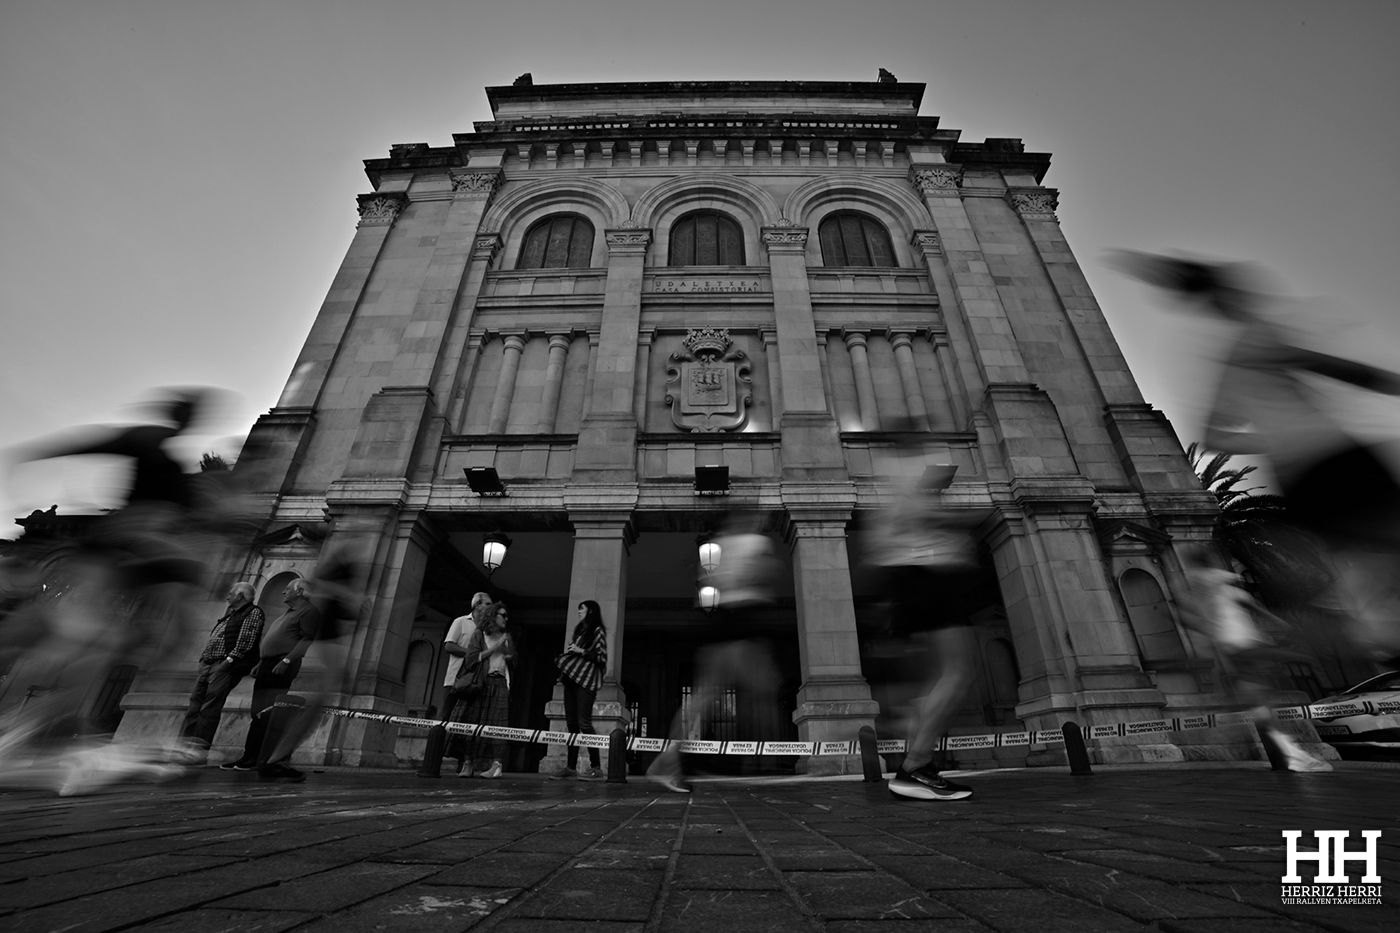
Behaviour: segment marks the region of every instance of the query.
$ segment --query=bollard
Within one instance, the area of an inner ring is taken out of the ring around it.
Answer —
[[[441,778],[441,765],[446,744],[446,728],[440,724],[431,727],[428,731],[423,761],[421,766],[416,773],[419,778]]]
[[[1075,723],[1071,721],[1063,724],[1062,731],[1065,741],[1066,751],[1072,775],[1091,775],[1092,771],[1088,754],[1080,727]]]
[[[290,731],[297,717],[303,714],[306,703],[305,698],[299,695],[285,694],[277,699],[272,706],[265,710],[262,715],[268,716],[268,723],[258,755],[258,765],[265,765],[285,735]]]
[[[626,734],[622,728],[616,728],[611,732],[608,753],[608,772],[605,784],[627,783]]]
[[[1262,744],[1267,759],[1272,770],[1285,772],[1289,770],[1287,758],[1283,751],[1268,730],[1255,722],[1254,726]]]
[[[883,771],[880,758],[877,751],[876,734],[873,728],[869,726],[863,726],[858,733],[858,740],[864,775],[864,782],[877,783],[883,781]]]

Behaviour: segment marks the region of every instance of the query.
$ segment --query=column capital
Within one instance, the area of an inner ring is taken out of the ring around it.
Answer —
[[[572,342],[573,335],[571,331],[566,332],[549,334],[549,349],[552,351],[556,349],[568,349]]]
[[[1058,206],[1058,190],[1053,188],[1037,187],[1013,187],[1007,189],[1005,196],[1008,203],[1023,220],[1041,220],[1058,221],[1055,211]]]
[[[475,238],[471,259],[478,261],[483,261],[488,263],[493,260],[496,253],[503,243],[499,234],[493,233],[484,235],[479,235]]]
[[[485,172],[453,171],[449,174],[455,199],[481,199],[490,200],[502,181],[502,173],[498,170]]]
[[[800,253],[805,251],[809,233],[809,229],[805,227],[800,227],[790,221],[772,226],[766,226],[761,229],[762,239],[771,252],[793,252]]]
[[[506,350],[514,349],[518,351],[523,350],[525,343],[528,339],[528,332],[520,331],[509,333],[503,331],[501,334]]]
[[[630,254],[643,254],[651,242],[652,231],[646,228],[636,227],[623,227],[604,230],[609,253]]]
[[[909,171],[909,179],[916,189],[926,195],[932,194],[943,195],[955,194],[962,185],[963,177],[963,166],[954,164],[944,164],[940,165],[926,165],[911,167]]]
[[[925,258],[936,257],[941,257],[943,253],[941,238],[936,230],[919,229],[913,232],[909,243],[923,252]]]
[[[887,329],[888,338],[892,347],[897,350],[903,347],[911,347],[916,332],[916,328],[892,328]]]
[[[357,206],[360,217],[359,226],[384,225],[391,225],[409,201],[405,192],[361,194],[357,198]]]
[[[848,348],[861,347],[866,347],[869,333],[869,329],[842,328],[841,332],[844,340]]]

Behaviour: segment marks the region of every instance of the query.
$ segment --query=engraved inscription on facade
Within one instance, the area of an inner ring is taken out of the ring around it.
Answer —
[[[761,282],[757,279],[706,279],[668,278],[655,280],[654,288],[655,292],[680,293],[726,292],[732,293],[743,292],[761,292]]]

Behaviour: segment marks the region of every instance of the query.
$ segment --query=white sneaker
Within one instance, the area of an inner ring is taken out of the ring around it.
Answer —
[[[468,761],[463,763],[460,770],[455,774],[459,778],[470,778],[474,776],[474,769],[472,763]]]
[[[1327,761],[1317,758],[1306,751],[1290,736],[1280,731],[1270,729],[1270,735],[1279,750],[1283,753],[1288,771],[1304,773],[1317,772],[1329,772],[1334,769]]]
[[[496,779],[501,777],[502,773],[502,765],[500,761],[493,761],[491,767],[486,771],[481,773],[479,777],[487,779]]]

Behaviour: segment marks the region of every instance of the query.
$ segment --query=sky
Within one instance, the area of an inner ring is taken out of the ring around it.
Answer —
[[[356,227],[355,195],[371,190],[361,164],[400,142],[443,144],[491,115],[483,90],[531,71],[536,84],[628,80],[875,80],[879,67],[927,86],[922,110],[969,141],[1011,136],[1054,158],[1044,183],[1060,190],[1059,220],[1149,402],[1168,414],[1184,444],[1195,439],[1213,388],[1212,351],[1227,334],[1109,269],[1109,249],[1176,250],[1257,262],[1273,272],[1280,293],[1309,299],[1288,312],[1320,347],[1400,370],[1400,186],[1391,178],[1400,137],[1394,94],[1400,86],[1400,5],[1393,2],[1012,2],[708,0],[680,8],[641,0],[389,3],[5,0],[0,18],[0,450],[73,425],[136,420],[132,407],[158,386],[211,385],[230,390],[219,420],[186,445],[192,463],[204,449],[232,456],[252,423],[274,404]],[[63,513],[109,505],[118,481],[109,464],[66,461],[19,465],[0,463],[0,536],[18,534],[9,518],[57,503]],[[1390,406],[1348,407],[1360,430],[1384,432],[1395,414]]]

